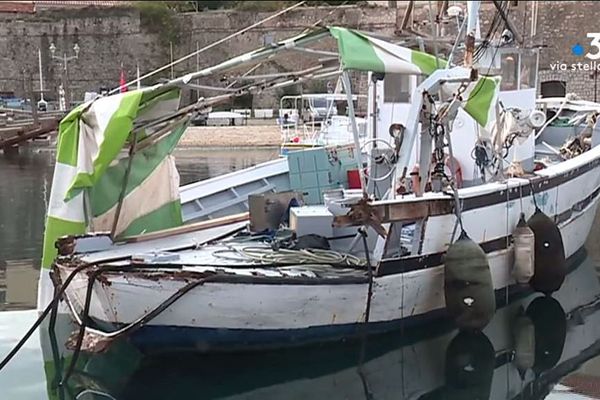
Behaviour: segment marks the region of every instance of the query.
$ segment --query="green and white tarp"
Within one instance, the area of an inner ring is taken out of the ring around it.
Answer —
[[[464,110],[480,125],[490,132],[492,126],[496,119],[496,106],[498,99],[501,77],[480,77],[475,83],[471,83],[462,96],[465,101],[463,105]]]
[[[404,47],[367,35],[358,31],[339,27],[330,27],[329,30],[331,34],[337,41],[340,58],[343,69],[390,73],[417,74],[429,75],[438,68],[445,68],[446,61],[429,54]]]
[[[60,236],[80,234],[87,232],[107,232],[112,230],[119,201],[123,193],[123,200],[115,232],[117,237],[139,234],[180,225],[182,221],[179,197],[179,177],[171,153],[185,129],[185,118],[173,123],[171,132],[163,136],[155,131],[162,127],[159,123],[156,128],[140,129],[133,135],[134,126],[173,115],[179,106],[179,89],[158,86],[100,98],[79,106],[71,111],[61,122],[59,128],[56,163],[50,198],[45,232],[42,265],[46,269],[50,267],[57,254],[55,243]],[[134,153],[131,163],[127,151],[134,136],[140,149]],[[156,133],[160,140],[151,140],[152,133]],[[127,180],[126,175],[130,163],[131,167]]]
[[[385,41],[355,30],[338,27],[329,27],[330,34],[337,40],[339,54],[342,68],[346,70],[355,70],[388,73],[416,74],[428,76],[438,69],[446,68],[447,61],[424,52],[414,50]],[[482,77],[470,84],[462,95],[464,101],[463,106],[466,112],[470,115],[483,127],[487,127],[495,118],[495,109],[499,88],[499,78],[491,77]],[[449,89],[456,90],[459,85],[450,85]],[[447,90],[446,94],[451,95],[451,90]]]

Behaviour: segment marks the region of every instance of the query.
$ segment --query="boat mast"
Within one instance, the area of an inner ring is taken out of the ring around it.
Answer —
[[[479,19],[480,1],[467,1],[467,27],[465,41],[464,66],[468,68],[472,67],[473,61],[473,56],[475,45],[475,40],[477,35]]]
[[[348,108],[348,115],[352,129],[354,144],[357,156],[356,158],[359,175],[364,197],[367,197],[367,189],[365,176],[361,156],[361,148],[360,141],[353,104],[353,98],[351,90],[351,86],[349,76],[347,71],[343,71],[341,78],[345,93],[347,98]]]

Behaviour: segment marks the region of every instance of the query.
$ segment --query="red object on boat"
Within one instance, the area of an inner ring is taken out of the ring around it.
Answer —
[[[359,171],[358,169],[352,169],[347,171],[347,176],[349,189],[360,189],[362,188]]]
[[[120,79],[119,84],[121,93],[129,91],[126,85],[125,73],[122,66],[121,65]]]
[[[297,136],[293,138],[292,141],[294,143],[298,143],[300,142],[300,138]]]

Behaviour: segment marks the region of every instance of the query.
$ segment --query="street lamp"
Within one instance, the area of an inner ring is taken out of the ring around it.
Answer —
[[[62,57],[55,55],[57,49],[54,43],[50,43],[49,49],[51,54],[51,58],[55,60],[62,61],[63,71],[62,81],[61,88],[59,88],[59,106],[62,112],[66,109],[66,103],[65,94],[67,90],[68,64],[69,61],[75,60],[79,58],[80,46],[76,43],[73,47],[74,55],[68,57],[65,51]]]

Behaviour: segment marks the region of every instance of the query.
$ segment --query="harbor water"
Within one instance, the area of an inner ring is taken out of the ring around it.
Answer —
[[[75,357],[65,344],[76,327],[66,315],[59,315],[53,330],[46,321],[9,365],[0,371],[0,400],[91,399],[397,399],[581,399],[600,398],[600,292],[595,245],[600,237],[594,228],[588,253],[584,253],[573,267],[561,289],[550,297],[532,293],[523,295],[498,309],[493,319],[483,332],[459,332],[450,320],[441,320],[418,329],[403,329],[376,336],[365,336],[356,340],[261,352],[207,354],[197,349],[159,349],[151,354],[143,354],[125,340],[113,343],[106,351],[97,354],[83,353]],[[11,156],[0,155],[0,322],[0,360],[11,350],[36,319],[35,302],[45,215],[52,178],[55,153],[49,149],[33,147]],[[277,157],[278,148],[251,149],[212,149],[182,148],[175,153],[182,184],[241,169]],[[75,359],[69,378],[64,384],[60,384]]]

